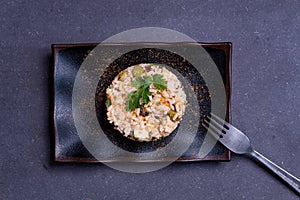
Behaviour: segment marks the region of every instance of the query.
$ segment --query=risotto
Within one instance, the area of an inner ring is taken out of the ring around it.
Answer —
[[[150,141],[159,139],[170,135],[176,128],[182,119],[185,109],[186,103],[186,96],[181,83],[175,75],[162,65],[156,64],[140,64],[127,68],[118,74],[106,91],[107,99],[106,103],[107,109],[107,118],[124,136],[137,141]]]

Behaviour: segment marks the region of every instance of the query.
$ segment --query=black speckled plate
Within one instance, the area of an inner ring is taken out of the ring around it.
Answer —
[[[84,59],[88,54],[97,44],[72,44],[68,45],[54,44],[52,46],[54,62],[54,124],[55,148],[55,161],[64,162],[100,162],[93,157],[83,145],[77,133],[72,115],[72,92],[76,74],[80,66]],[[104,103],[106,99],[105,94],[105,90],[117,74],[124,69],[130,66],[141,63],[154,63],[165,64],[176,70],[183,76],[188,79],[194,88],[202,88],[194,91],[198,97],[199,106],[201,111],[200,116],[204,115],[210,112],[210,99],[205,81],[194,67],[186,60],[180,56],[171,52],[164,50],[156,48],[144,48],[129,52],[121,56],[117,59],[111,62],[110,67],[99,79],[99,83],[95,95],[95,102],[97,117],[99,122],[105,133],[112,143],[128,151],[135,152],[148,152],[164,146],[175,136],[176,130],[169,136],[161,140],[154,142],[136,142],[124,137],[109,124],[106,118],[102,113],[106,110]],[[228,101],[227,106],[227,121],[230,121],[230,86],[231,64],[231,43],[217,43],[213,44],[201,44],[208,52],[216,64],[224,81]],[[209,160],[230,161],[230,151],[218,143],[217,143],[210,153],[204,159],[197,156],[202,143],[206,134],[204,129],[200,127],[199,128],[194,141],[189,148],[177,161],[192,161]],[[112,160],[118,161],[118,157]],[[182,45],[188,46],[187,43]]]

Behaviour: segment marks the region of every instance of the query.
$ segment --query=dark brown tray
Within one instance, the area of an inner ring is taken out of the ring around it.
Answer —
[[[54,62],[54,74],[53,87],[54,105],[53,107],[55,147],[55,161],[62,162],[99,162],[124,161],[124,158],[111,158],[95,159],[89,152],[82,143],[77,133],[72,115],[72,90],[76,74],[81,64],[90,51],[94,49],[98,44],[53,44],[52,49]],[[227,107],[226,120],[230,122],[230,105],[231,83],[231,51],[232,47],[231,43],[228,42],[224,43],[214,43],[210,44],[206,43],[201,43],[202,47],[206,50],[213,60],[218,68],[223,80],[225,86],[227,98]],[[208,155],[204,158],[197,157],[195,152],[199,151],[205,135],[205,129],[199,129],[194,141],[189,148],[177,161],[214,161],[230,161],[230,151],[219,143],[217,143]],[[133,144],[132,141],[128,141],[123,137],[117,137],[112,142],[120,144],[127,148],[135,147],[135,151],[142,152],[148,148],[149,148],[149,144],[144,145],[138,142]],[[160,59],[158,55],[160,55],[159,43],[155,48],[157,52],[155,59]],[[149,159],[145,161],[158,161]],[[189,44],[183,44],[182,45],[188,46]],[[127,46],[131,44],[123,44]],[[137,59],[135,62],[139,62]]]

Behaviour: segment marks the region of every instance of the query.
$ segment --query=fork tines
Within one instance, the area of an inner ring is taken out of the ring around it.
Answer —
[[[207,131],[213,135],[217,138],[223,138],[222,134],[226,134],[226,130],[227,132],[229,129],[228,123],[219,117],[212,113],[209,114],[212,116],[206,116],[206,118],[204,118],[204,122],[202,123],[203,127],[207,129]]]

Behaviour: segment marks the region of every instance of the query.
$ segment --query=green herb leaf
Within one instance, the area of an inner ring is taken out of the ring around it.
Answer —
[[[157,87],[155,88],[163,90],[167,89],[167,82],[162,75],[157,74],[153,76],[153,83],[154,87]]]
[[[131,83],[131,85],[138,89],[144,85],[144,79],[140,78],[142,77],[138,77],[134,79]]]
[[[149,92],[149,87],[147,86],[148,87],[144,87],[141,92],[142,102],[142,103],[146,104],[150,102],[150,98],[149,97],[151,94],[150,90]]]
[[[138,77],[133,80],[131,84],[133,86],[138,89],[142,87],[148,87],[152,82],[152,78],[149,76],[147,76],[143,78],[142,77]]]
[[[136,109],[137,107],[138,109],[140,105],[139,98],[140,100],[140,96],[139,91],[135,91],[128,94],[128,100],[126,102],[126,110],[128,111],[132,111]]]
[[[151,85],[152,81],[152,77],[148,76],[144,77],[144,86],[145,86],[149,87],[147,86]]]
[[[167,89],[167,85],[166,87],[167,82],[163,77],[162,75],[154,75],[152,80],[152,76],[147,76],[143,78],[142,77],[138,77],[134,79],[131,83],[131,85],[138,89],[137,90],[128,94],[128,99],[126,102],[126,110],[129,111],[133,111],[137,108],[140,108],[141,104],[146,104],[150,102],[150,98],[148,97],[152,95],[153,94],[149,91],[149,87],[153,81],[154,88],[155,87],[162,90]]]

